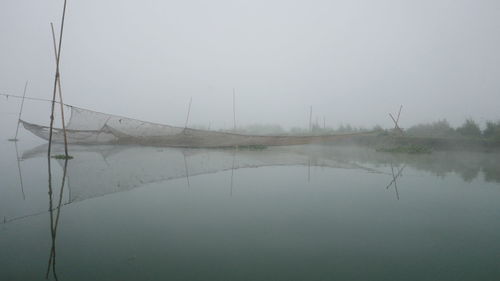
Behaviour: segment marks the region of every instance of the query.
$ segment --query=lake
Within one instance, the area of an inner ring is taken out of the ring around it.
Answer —
[[[38,141],[26,141],[24,135],[18,144],[6,141],[7,136],[1,140],[0,184],[0,280],[75,280],[500,280],[500,158],[498,153],[465,152],[436,152],[426,155],[389,154],[364,147],[342,146],[312,146],[273,147],[262,150],[204,149],[185,149],[127,146],[70,146],[70,154],[75,158],[68,161],[52,159],[49,172],[45,143]],[[54,153],[62,153],[63,147],[56,144]]]

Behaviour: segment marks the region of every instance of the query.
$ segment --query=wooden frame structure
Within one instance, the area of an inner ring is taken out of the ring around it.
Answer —
[[[403,106],[401,105],[398,112],[396,119],[390,112],[389,115],[394,124],[394,131],[398,132],[401,136],[405,134],[399,125],[399,121],[401,112]]]

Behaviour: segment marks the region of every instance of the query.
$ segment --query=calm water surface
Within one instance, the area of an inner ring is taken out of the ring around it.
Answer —
[[[414,156],[379,153],[366,148],[317,146],[305,146],[248,151],[158,148],[122,146],[72,146],[71,153],[75,158],[66,164],[60,160],[51,160],[52,185],[47,184],[49,175],[46,147],[20,141],[17,154],[14,143],[2,140],[0,146],[0,268],[0,280],[45,280],[93,280],[500,280],[500,155],[494,153],[444,152]]]

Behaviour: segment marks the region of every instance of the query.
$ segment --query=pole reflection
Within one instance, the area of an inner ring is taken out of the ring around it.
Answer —
[[[406,164],[402,164],[404,165],[400,168],[396,166],[397,172],[395,172],[395,168],[391,161],[390,165],[391,167],[392,180],[386,187],[386,189],[389,189],[393,184],[395,191],[397,200],[399,200],[400,199],[397,185],[397,181],[402,175],[402,173],[404,169],[406,166]]]
[[[48,162],[48,184],[49,206],[50,223],[51,245],[49,258],[45,277],[48,279],[51,271],[53,276],[55,280],[58,280],[56,269],[56,238],[61,209],[63,198],[65,184],[66,180],[68,163],[68,159],[64,159],[63,170],[63,174],[59,190],[59,197],[57,201],[57,205],[58,206],[54,207],[53,196],[54,190],[52,184],[52,179],[51,160],[49,157]]]

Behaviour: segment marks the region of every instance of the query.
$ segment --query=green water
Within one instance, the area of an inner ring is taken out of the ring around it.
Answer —
[[[51,159],[52,199],[48,195],[48,170],[44,147],[38,148],[20,142],[19,156],[23,184],[21,188],[14,144],[3,141],[1,147],[0,219],[0,280],[44,280],[50,259],[49,280],[55,280],[54,269],[58,280],[500,280],[500,164],[498,154],[473,152],[446,152],[427,155],[396,155],[377,152],[367,148],[315,146],[267,149],[263,151],[198,150],[138,147],[72,147],[73,159],[68,162],[65,184],[61,193],[64,160]],[[51,233],[51,214],[54,222],[59,211],[59,217],[54,240]],[[55,260],[51,255],[52,245],[55,250]],[[48,212],[52,200],[53,211]]]

